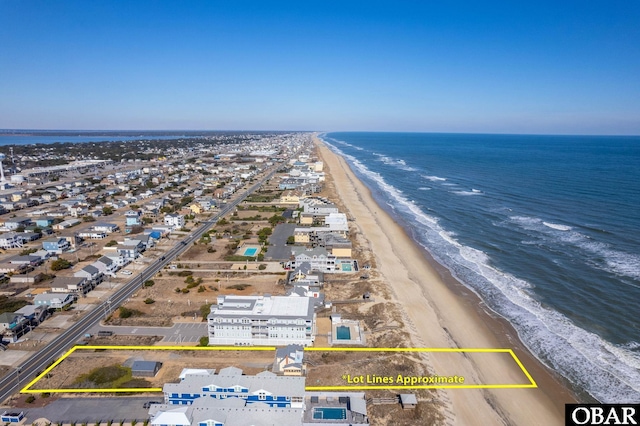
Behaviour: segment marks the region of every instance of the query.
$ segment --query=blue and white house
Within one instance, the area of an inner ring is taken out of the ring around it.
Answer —
[[[64,238],[60,237],[55,237],[43,241],[42,244],[43,249],[50,253],[58,254],[62,253],[70,248],[70,244],[68,240]]]
[[[303,426],[303,410],[299,408],[274,408],[262,403],[257,403],[245,405],[243,400],[234,398],[226,399],[199,398],[190,405],[178,405],[156,404],[152,405],[149,411],[150,422],[151,426],[254,426]]]
[[[126,219],[125,225],[128,227],[141,225],[142,224],[141,220],[142,214],[142,212],[138,210],[130,210],[126,212],[125,213],[125,221]]]
[[[173,405],[191,405],[196,399],[204,397],[222,400],[232,398],[241,399],[247,406],[253,403],[262,403],[274,408],[304,408],[305,382],[305,377],[281,376],[265,371],[254,376],[244,375],[241,369],[234,367],[228,367],[220,370],[217,375],[211,370],[199,370],[192,374],[183,374],[180,383],[166,383],[163,388],[166,403]]]

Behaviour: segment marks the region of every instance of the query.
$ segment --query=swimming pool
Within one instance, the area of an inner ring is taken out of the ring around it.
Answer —
[[[253,247],[249,247],[244,250],[244,256],[248,256],[253,257],[255,256],[258,250],[257,248]]]
[[[352,271],[352,267],[351,264],[347,263],[342,263],[341,266],[342,271],[346,271],[348,272]]]
[[[350,332],[350,328],[346,326],[337,326],[336,329],[336,336],[337,340],[349,340],[351,339]]]
[[[319,420],[320,419],[346,419],[346,409],[344,408],[315,407],[313,413],[313,419]]]

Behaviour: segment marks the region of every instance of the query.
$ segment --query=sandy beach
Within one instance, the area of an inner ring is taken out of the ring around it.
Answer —
[[[444,411],[446,424],[465,425],[560,425],[564,423],[564,404],[574,402],[575,398],[557,377],[532,356],[521,343],[512,327],[502,319],[490,315],[482,310],[482,304],[478,297],[459,283],[442,267],[436,264],[373,199],[369,191],[356,177],[342,158],[332,152],[316,138],[319,154],[324,162],[326,173],[331,175],[338,195],[359,229],[365,236],[375,256],[377,270],[388,285],[394,298],[403,306],[412,342],[407,343],[413,347],[448,348],[512,348],[539,387],[531,389],[451,389],[443,391]],[[523,372],[511,358],[506,356],[458,356],[448,358],[430,357],[432,371],[453,371],[477,383],[494,383],[497,378],[508,379],[510,383],[523,383]]]

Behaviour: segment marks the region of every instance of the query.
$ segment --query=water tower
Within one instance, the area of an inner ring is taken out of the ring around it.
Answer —
[[[3,166],[2,162],[4,161],[6,157],[5,154],[1,153],[0,154],[0,182],[4,183],[5,182],[6,182],[4,174]]]

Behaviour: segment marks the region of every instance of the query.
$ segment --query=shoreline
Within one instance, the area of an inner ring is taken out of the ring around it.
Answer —
[[[377,268],[393,294],[395,301],[401,304],[409,320],[405,326],[412,335],[412,343],[427,347],[492,348],[511,348],[525,366],[539,387],[532,389],[473,389],[447,390],[445,399],[454,419],[449,418],[451,424],[507,424],[530,425],[564,423],[564,404],[578,401],[576,397],[560,376],[541,363],[520,340],[514,328],[503,318],[483,308],[484,304],[476,294],[461,283],[443,266],[437,263],[427,251],[413,240],[407,233],[373,198],[370,191],[356,176],[344,159],[330,150],[318,137],[313,137],[319,152],[335,183],[337,193],[367,240],[378,264]],[[478,359],[455,362],[456,369],[481,381],[485,377],[506,374],[516,380],[522,373],[512,361]],[[432,360],[432,366],[438,371],[438,364]]]

